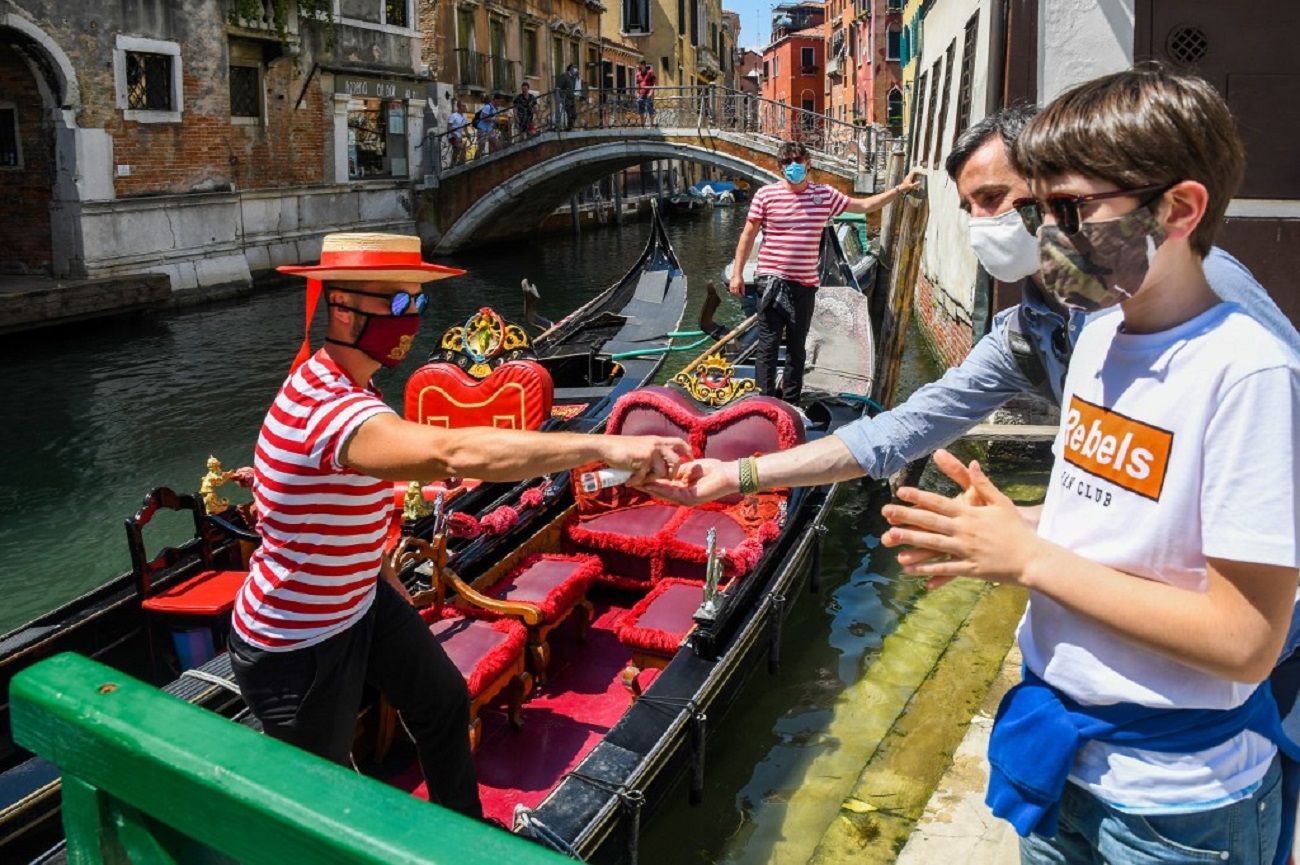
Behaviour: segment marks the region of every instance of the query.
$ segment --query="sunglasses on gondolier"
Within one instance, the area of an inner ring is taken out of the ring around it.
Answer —
[[[1029,233],[1036,235],[1044,222],[1044,211],[1049,212],[1060,230],[1066,235],[1074,235],[1080,231],[1082,220],[1079,207],[1086,203],[1113,198],[1133,196],[1146,196],[1139,202],[1139,207],[1148,206],[1176,184],[1168,183],[1135,188],[1123,189],[1106,192],[1081,195],[1057,194],[1048,196],[1043,200],[1030,197],[1019,198],[1011,202]]]
[[[802,163],[806,157],[790,157],[792,158],[779,159],[778,164],[781,168],[791,164]]]
[[[413,305],[417,315],[422,314],[427,306],[428,300],[427,296],[422,293],[413,293],[401,291],[391,294],[352,289],[339,289],[346,293],[351,294],[389,300],[391,315],[404,315]]]

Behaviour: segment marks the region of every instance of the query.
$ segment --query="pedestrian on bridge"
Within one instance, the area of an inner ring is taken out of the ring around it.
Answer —
[[[530,84],[526,81],[522,83],[520,93],[515,96],[513,101],[516,124],[521,138],[525,138],[534,134],[534,119],[537,102],[537,96],[531,92]]]
[[[637,90],[637,111],[643,126],[655,124],[655,108],[653,90],[657,83],[657,78],[654,69],[646,60],[642,59],[639,63],[635,78],[635,82]]]
[[[760,229],[764,235],[757,266],[759,313],[756,377],[762,392],[795,403],[800,396],[806,355],[805,343],[814,308],[821,234],[828,220],[846,211],[866,214],[882,208],[901,194],[919,186],[919,169],[914,169],[897,187],[867,198],[851,198],[829,185],[809,182],[810,156],[803,143],[788,141],[781,144],[776,158],[784,180],[760,188],[753,198],[746,225],[738,241],[729,291],[737,297],[745,296],[744,267]],[[776,385],[776,363],[781,340],[785,340],[787,357],[779,392]]]
[[[447,139],[449,143],[451,152],[450,165],[455,166],[465,163],[469,129],[469,120],[466,114],[466,107],[464,102],[457,100],[454,104],[454,109],[448,119],[448,132]]]

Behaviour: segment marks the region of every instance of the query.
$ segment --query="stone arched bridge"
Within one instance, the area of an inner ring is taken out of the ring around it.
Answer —
[[[685,118],[681,112],[660,109],[657,126],[618,125],[608,122],[609,113],[579,114],[578,128],[566,132],[559,123],[547,122],[548,130],[520,137],[491,153],[448,168],[450,149],[443,135],[429,139],[435,150],[435,171],[419,199],[419,220],[426,243],[436,253],[446,253],[491,240],[528,233],[574,193],[619,170],[653,160],[682,159],[709,165],[724,177],[741,177],[759,185],[777,180],[775,153],[787,129],[794,126],[811,145],[814,179],[853,195],[872,192],[883,166],[888,142],[877,130],[840,124],[847,129],[830,129],[834,121],[810,114],[816,124],[798,116],[798,110],[779,105],[781,128],[765,129],[776,124],[755,108],[757,97],[748,97],[744,112],[729,111],[722,102],[713,103],[714,110]],[[727,99],[730,92],[713,87],[707,91],[712,99]],[[684,104],[701,105],[700,99],[693,95]],[[825,149],[816,146],[824,141],[833,144]]]

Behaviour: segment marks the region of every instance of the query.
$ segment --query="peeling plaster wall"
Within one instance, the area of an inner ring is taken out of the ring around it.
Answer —
[[[1135,0],[1041,0],[1039,14],[1038,89],[1040,104],[1045,104],[1073,85],[1107,73],[1118,71],[1132,66],[1135,12]]]

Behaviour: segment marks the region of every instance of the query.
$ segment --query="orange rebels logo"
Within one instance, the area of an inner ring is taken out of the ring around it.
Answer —
[[[1069,463],[1132,492],[1153,500],[1158,500],[1165,478],[1174,434],[1072,396],[1067,414],[1064,441],[1064,457]]]

